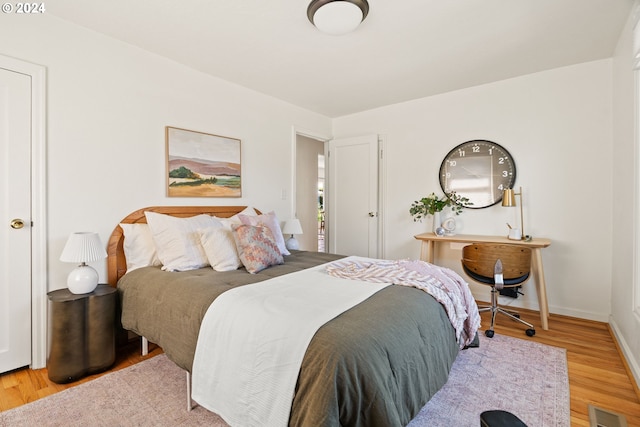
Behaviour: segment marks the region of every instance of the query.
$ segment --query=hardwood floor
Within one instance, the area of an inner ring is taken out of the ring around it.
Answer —
[[[624,415],[629,426],[640,427],[640,392],[619,349],[608,324],[552,314],[549,319],[549,331],[542,330],[539,312],[519,309],[521,318],[535,326],[536,332],[535,337],[528,337],[524,334],[527,327],[498,314],[496,322],[495,333],[533,341],[566,349],[570,390],[571,426],[590,426],[588,411],[588,404]],[[490,325],[490,313],[482,313],[483,327]]]
[[[525,326],[500,316],[495,329],[496,333],[534,341],[549,345],[565,348],[567,353],[570,389],[571,426],[589,426],[588,409],[589,404],[624,415],[629,426],[640,426],[640,392],[630,374],[607,324],[551,314],[549,324],[550,330],[546,331],[542,330],[538,312],[520,310],[522,318],[536,326],[536,336],[528,337],[524,334]],[[49,381],[46,369],[33,370],[22,369],[0,375],[0,411],[16,407],[93,379],[103,374],[93,375],[71,384],[63,385]],[[140,356],[138,343],[133,343],[119,350],[115,365],[109,372],[130,366],[162,352],[161,348],[151,345],[149,355],[145,357]],[[488,325],[489,321],[488,313],[482,313],[483,325]]]
[[[23,368],[0,375],[0,411],[10,409],[36,400],[94,379],[111,372],[122,369],[149,358],[162,353],[162,349],[152,344],[149,347],[149,354],[144,357],[140,355],[140,346],[138,342],[133,342],[118,350],[116,360],[113,367],[105,372],[88,376],[70,384],[57,384],[49,380],[46,368],[34,370]]]

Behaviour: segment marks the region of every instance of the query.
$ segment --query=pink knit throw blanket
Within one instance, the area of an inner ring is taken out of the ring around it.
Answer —
[[[327,273],[332,276],[349,279],[414,287],[426,292],[436,299],[444,307],[450,321],[456,332],[456,339],[461,349],[473,341],[480,324],[480,318],[477,305],[470,291],[467,283],[456,273],[452,270],[422,261],[414,260],[389,260],[351,259],[333,262],[327,266]]]

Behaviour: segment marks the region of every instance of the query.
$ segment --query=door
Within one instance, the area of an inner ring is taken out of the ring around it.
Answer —
[[[377,134],[359,137],[333,140],[329,142],[328,174],[328,200],[329,222],[328,226],[329,238],[329,252],[345,255],[354,255],[377,258],[378,254],[379,189],[378,191],[379,159],[378,139]]]
[[[31,364],[31,202],[31,76],[0,68],[0,203],[2,207],[0,211],[0,372],[4,372]]]

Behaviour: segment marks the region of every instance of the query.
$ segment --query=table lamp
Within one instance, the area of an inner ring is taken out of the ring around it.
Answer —
[[[286,222],[283,229],[283,234],[290,234],[291,236],[285,243],[286,248],[290,250],[299,250],[299,245],[298,241],[294,237],[295,234],[303,234],[303,232],[300,221],[294,218],[287,221]]]
[[[75,262],[81,264],[69,273],[67,281],[67,285],[70,292],[74,294],[84,294],[92,292],[97,286],[98,282],[98,272],[86,263],[105,258],[107,254],[102,244],[98,233],[92,232],[74,232],[69,237],[59,259],[64,262]]]
[[[523,206],[522,191],[522,187],[520,187],[520,192],[516,193],[513,189],[503,189],[502,207],[513,207],[517,206],[516,200],[515,196],[520,196],[520,215],[521,231],[521,235],[520,239],[523,240],[525,239],[524,225],[523,216]]]

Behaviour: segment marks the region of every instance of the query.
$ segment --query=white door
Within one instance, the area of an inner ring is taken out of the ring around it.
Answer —
[[[31,76],[0,68],[0,203],[2,207],[0,211],[0,372],[4,372],[31,364],[31,157]]]
[[[329,142],[328,179],[328,196],[329,224],[329,252],[345,255],[354,255],[378,258],[378,239],[379,203],[378,198],[379,152],[377,134],[359,137],[333,140]]]

